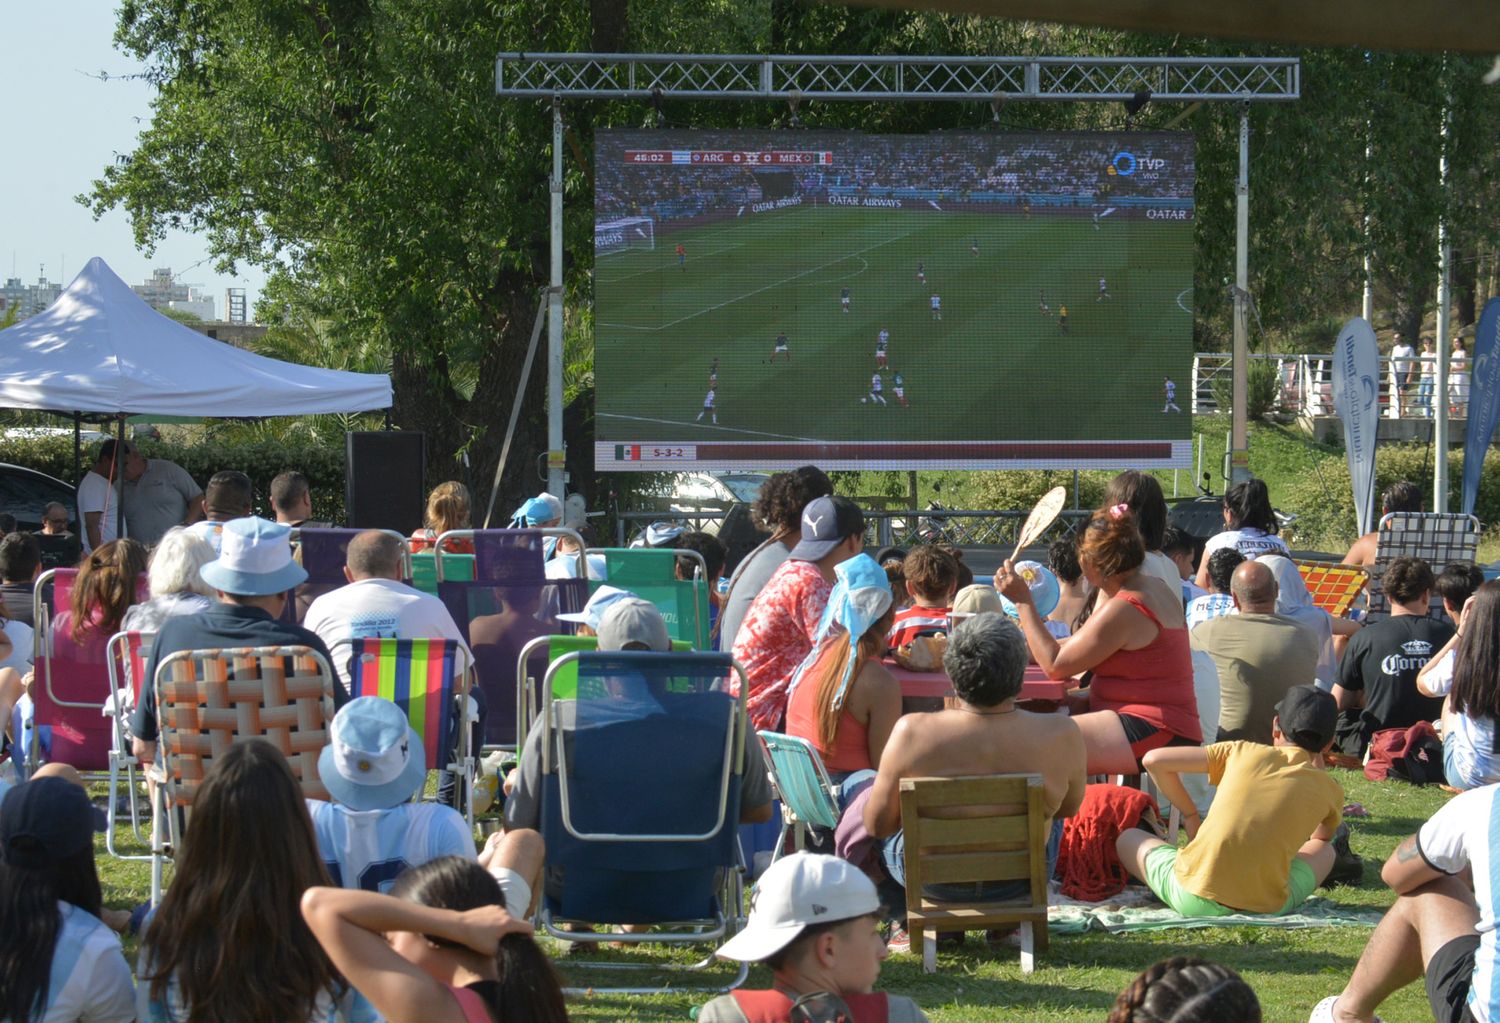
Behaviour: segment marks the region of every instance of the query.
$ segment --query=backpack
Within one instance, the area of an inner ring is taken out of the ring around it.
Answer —
[[[1371,738],[1364,767],[1364,775],[1371,780],[1400,780],[1419,786],[1444,783],[1443,752],[1442,744],[1430,722],[1422,721],[1404,729],[1399,728],[1376,731]]]

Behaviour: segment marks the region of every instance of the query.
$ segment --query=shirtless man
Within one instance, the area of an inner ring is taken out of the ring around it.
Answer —
[[[1382,516],[1395,512],[1422,512],[1422,493],[1416,484],[1406,481],[1398,481],[1386,489],[1382,495]],[[1345,565],[1367,567],[1374,564],[1377,550],[1379,530],[1373,531],[1362,536],[1353,544],[1342,560]]]
[[[881,839],[885,870],[904,887],[904,843],[901,829],[900,782],[903,777],[947,777],[1004,773],[1037,773],[1043,777],[1046,805],[1052,826],[1048,847],[1049,871],[1055,866],[1064,818],[1074,815],[1082,804],[1085,790],[1085,747],[1080,729],[1066,716],[1030,713],[1015,708],[1028,659],[1028,648],[1020,630],[1003,614],[985,612],[968,619],[951,632],[943,663],[957,695],[956,707],[938,712],[906,715],[898,720],[885,748],[864,813],[864,824],[871,835]],[[1016,882],[998,882],[982,898],[1005,899]],[[928,897],[942,899],[944,885],[929,886]],[[953,894],[953,898],[975,898],[972,883],[965,895]]]

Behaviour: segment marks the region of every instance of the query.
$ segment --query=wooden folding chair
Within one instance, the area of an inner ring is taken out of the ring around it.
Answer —
[[[156,791],[153,826],[153,905],[159,898],[160,878],[165,859],[178,847],[195,792],[215,760],[237,742],[254,737],[266,738],[285,754],[306,798],[330,799],[318,773],[318,756],[329,740],[328,727],[334,714],[334,674],[326,659],[306,646],[179,651],[160,660],[153,682],[156,691],[161,767],[153,769]],[[162,821],[168,834],[163,842]]]
[[[924,972],[935,972],[937,933],[983,929],[1012,924],[1020,924],[1022,973],[1033,972],[1035,953],[1048,947],[1047,915],[1048,905],[1046,848],[1048,828],[1041,775],[1014,774],[947,778],[903,778],[900,785],[909,935],[922,938]],[[925,896],[925,884],[1029,881],[1028,895],[1008,901],[938,902]]]

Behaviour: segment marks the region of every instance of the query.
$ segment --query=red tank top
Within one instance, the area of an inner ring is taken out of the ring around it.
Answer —
[[[1109,710],[1139,718],[1158,728],[1194,742],[1203,741],[1196,703],[1188,628],[1184,626],[1168,629],[1139,598],[1122,594],[1116,595],[1149,618],[1159,631],[1151,643],[1137,650],[1118,650],[1095,667],[1090,689],[1090,710]]]
[[[775,990],[752,991],[737,989],[730,994],[749,1023],[786,1023],[794,1003],[787,995]],[[854,1023],[887,1023],[889,1013],[887,995],[881,991],[876,993],[844,995],[840,997],[853,1013]]]
[[[873,768],[869,753],[867,725],[860,723],[846,708],[840,712],[832,750],[824,748],[819,740],[816,708],[817,696],[817,681],[810,677],[804,679],[793,692],[786,711],[786,734],[805,739],[816,748],[827,769],[832,772],[849,772]]]

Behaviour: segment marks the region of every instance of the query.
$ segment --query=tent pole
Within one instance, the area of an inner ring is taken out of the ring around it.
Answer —
[[[124,474],[126,461],[125,450],[126,438],[125,414],[120,414],[117,419],[117,442],[115,450],[114,467],[115,484],[117,489],[116,512],[117,520],[116,539],[125,537],[126,531],[123,507],[125,478]]]
[[[74,464],[74,477],[79,478],[82,472],[81,455],[81,413],[75,412],[73,416],[73,442]]]

